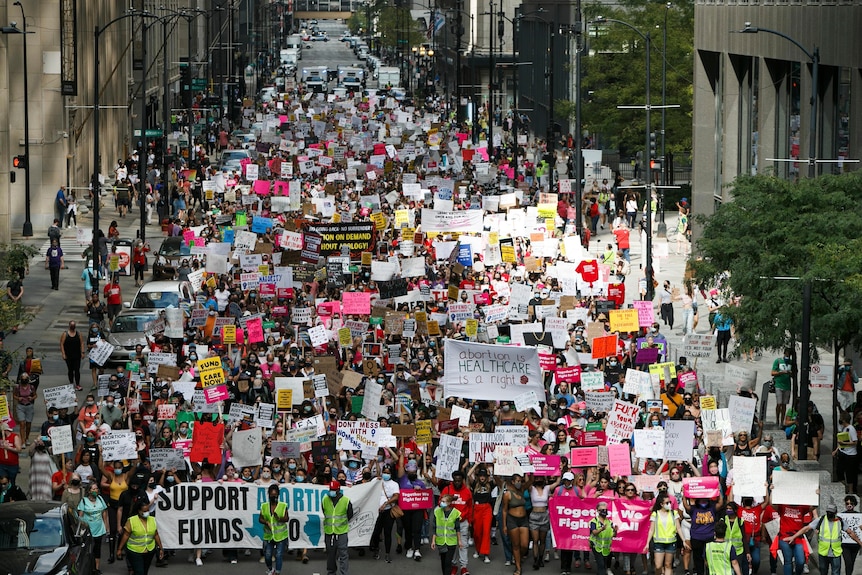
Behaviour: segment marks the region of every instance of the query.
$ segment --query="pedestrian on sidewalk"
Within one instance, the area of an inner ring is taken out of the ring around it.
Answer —
[[[45,269],[49,270],[51,281],[51,290],[59,290],[59,283],[60,269],[65,267],[63,251],[59,243],[59,239],[51,239],[51,245],[46,253],[45,262]],[[55,225],[59,222],[55,219]]]
[[[68,382],[75,385],[76,390],[81,391],[81,381],[80,366],[81,362],[86,355],[86,348],[81,333],[76,330],[76,322],[70,321],[68,327],[61,336],[60,341],[60,349],[62,357],[66,364],[67,370]]]
[[[71,223],[73,220],[76,228],[77,226],[77,208],[76,193],[72,191],[68,200],[65,216],[65,227],[67,228],[71,227]]]
[[[144,281],[144,275],[147,265],[146,253],[151,250],[149,242],[145,243],[140,238],[135,241],[135,243],[133,250],[133,261],[135,277],[135,287],[139,287],[143,285]]]
[[[58,191],[55,198],[54,208],[55,216],[55,221],[62,222],[66,212],[67,205],[68,205],[66,197],[66,190],[65,186],[61,186]]]
[[[104,294],[107,304],[107,311],[109,324],[111,324],[122,309],[122,296],[121,287],[119,281],[119,276],[115,273],[109,283],[105,285]]]

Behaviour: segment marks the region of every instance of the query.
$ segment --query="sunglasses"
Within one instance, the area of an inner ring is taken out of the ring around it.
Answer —
[[[627,492],[637,492],[635,491],[637,490],[628,488],[624,491]]]

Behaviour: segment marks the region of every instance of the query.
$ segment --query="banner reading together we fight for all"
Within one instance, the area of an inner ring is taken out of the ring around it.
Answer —
[[[554,497],[550,499],[549,510],[551,526],[557,548],[567,550],[590,550],[589,539],[589,523],[597,514],[596,506],[600,501],[607,502],[609,511],[609,518],[617,528],[611,547],[611,551],[627,553],[643,553],[649,535],[651,507],[650,503],[640,500],[580,498],[576,497]]]
[[[263,526],[259,522],[259,508],[267,499],[267,486],[250,485],[241,483],[183,483],[161,493],[158,505],[158,528],[164,547],[170,549],[202,547],[211,548],[261,548],[263,540]],[[281,485],[279,499],[287,504],[290,548],[324,548],[322,500],[329,486],[305,485]],[[344,494],[353,503],[354,515],[349,525],[349,546],[368,546],[378,513],[381,482],[373,481],[344,489]]]

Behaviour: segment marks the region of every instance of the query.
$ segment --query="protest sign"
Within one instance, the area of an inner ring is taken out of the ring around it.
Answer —
[[[104,461],[108,462],[126,459],[135,459],[138,457],[136,440],[134,432],[128,431],[111,431],[104,434],[100,437],[100,442],[102,450],[102,457]]]
[[[77,400],[75,392],[74,385],[70,384],[66,384],[43,389],[43,393],[45,402],[47,408],[53,407],[62,408],[77,408]]]
[[[271,451],[272,457],[276,457],[284,461],[284,459],[301,457],[301,442],[273,441],[272,444]]]
[[[189,457],[192,462],[200,462],[207,460],[210,462],[220,462],[222,455],[222,449],[224,438],[224,423],[215,424],[202,422],[197,422],[193,429],[192,445],[191,452]]]
[[[759,456],[746,457],[742,456],[734,456],[732,460],[733,466],[733,492],[735,497],[743,497],[750,496],[756,499],[762,499],[766,493],[768,457]]]
[[[237,430],[232,433],[232,462],[238,468],[259,466],[262,462],[261,452],[262,442],[262,434],[260,429],[254,428],[246,430]]]
[[[724,385],[729,388],[734,388],[738,389],[746,387],[752,390],[755,389],[757,372],[754,370],[726,363],[725,366],[725,378]]]
[[[695,426],[695,421],[669,420],[665,423],[664,450],[664,459],[671,461],[688,461],[692,457]]]
[[[683,354],[687,357],[710,357],[715,347],[715,340],[716,336],[713,334],[689,334],[685,336],[683,344]]]
[[[634,431],[634,445],[636,456],[640,458],[660,459],[664,459],[664,452],[665,436],[664,429],[660,428],[656,429],[654,428],[644,429],[638,429]]]
[[[452,419],[456,419],[459,427],[469,427],[470,421],[471,411],[467,409],[457,405],[452,405],[450,415]]]
[[[434,505],[433,500],[433,489],[401,489],[399,492],[399,507],[405,511],[432,509]]]
[[[74,449],[71,426],[68,425],[50,427],[47,434],[50,437],[52,454],[56,456],[63,454],[71,453]]]
[[[494,453],[496,445],[503,443],[503,434],[471,432],[469,436],[469,461],[472,463],[494,463]]]
[[[848,529],[854,532],[859,539],[862,539],[862,514],[856,513],[838,513],[837,516],[842,519],[844,528],[846,531]],[[842,531],[842,545],[848,544],[852,545],[856,544],[855,540],[845,531]]]
[[[651,513],[650,502],[637,499],[630,500],[622,499],[601,499],[570,497],[552,497],[549,503],[550,520],[556,548],[563,550],[573,550],[590,551],[589,526],[591,520],[597,517],[597,504],[601,501],[608,502],[609,518],[616,528],[611,544],[611,551],[625,553],[641,554],[646,545],[651,525],[649,518]]]
[[[366,443],[372,441],[376,443],[376,434],[380,424],[376,421],[347,421],[339,420],[336,425],[336,449],[341,449],[361,451]]]
[[[526,453],[524,448],[519,446],[505,445],[496,445],[494,452],[494,474],[498,476],[510,476],[524,473],[523,469],[516,456]]]
[[[652,301],[636,301],[633,302],[634,307],[638,314],[638,321],[639,327],[649,327],[653,324],[655,320]]]
[[[611,310],[609,319],[610,323],[610,328],[612,332],[617,331],[622,333],[639,331],[639,318],[637,309],[620,309],[618,310]]]
[[[114,349],[114,346],[104,340],[100,339],[89,352],[88,356],[89,360],[98,365],[102,366],[106,363]]]
[[[524,412],[531,408],[535,409],[537,413],[541,412],[538,399],[535,392],[531,390],[514,397],[515,410],[520,412]]]
[[[445,364],[443,383],[445,397],[455,397],[501,401],[513,401],[518,396],[528,391],[534,391],[538,397],[544,397],[545,391],[536,348],[506,347],[446,339],[444,348]]]
[[[755,398],[744,397],[737,395],[733,395],[728,398],[728,409],[730,416],[731,426],[732,432],[737,433],[743,431],[747,433],[751,431],[757,402]]]
[[[152,448],[149,453],[150,462],[152,470],[166,470],[177,469],[181,470],[185,468],[185,462],[182,449],[168,448]]]
[[[731,425],[731,416],[728,409],[724,408],[725,409],[701,410],[701,420],[704,433],[715,432],[720,432],[719,436],[721,440],[720,446],[734,445],[734,436]],[[712,444],[708,444],[707,447],[712,447]]]
[[[530,454],[529,457],[530,461],[534,468],[534,476],[546,476],[555,477],[560,475],[560,471],[561,465],[560,456],[554,455]]]
[[[176,416],[176,404],[160,404],[157,408],[157,420],[162,421],[169,420],[173,420]]]
[[[524,447],[528,445],[529,430],[526,426],[520,425],[515,425],[503,426],[499,425],[494,428],[494,433],[502,435],[502,444]]]
[[[594,371],[592,372],[583,372],[580,374],[581,384],[581,389],[585,391],[605,391],[604,373],[600,371]]]
[[[587,408],[595,413],[608,413],[613,407],[615,399],[613,391],[585,391],[584,394]]]
[[[437,477],[448,481],[452,481],[452,473],[459,468],[463,439],[455,436],[445,434],[440,436],[439,441],[439,446],[437,451],[436,474]]]
[[[636,423],[639,412],[638,406],[625,402],[615,400],[613,408],[609,414],[606,427],[607,441],[608,444],[618,444],[625,440],[630,439]]]
[[[651,379],[649,373],[629,368],[626,372],[625,380],[623,390],[624,394],[631,395],[641,398],[649,399],[654,397]]]
[[[432,422],[429,420],[420,420],[415,423],[416,439],[416,443],[420,445],[427,445],[432,443]]]
[[[706,477],[687,477],[683,478],[683,496],[692,499],[713,499],[720,496],[719,477],[708,476]]]
[[[582,447],[570,449],[569,457],[570,467],[592,467],[597,465],[598,453],[597,447]]]
[[[630,446],[627,444],[613,444],[607,446],[608,462],[609,470],[612,476],[617,476],[630,475],[632,470],[631,465],[631,457]]]
[[[776,472],[772,474],[773,489],[771,493],[771,501],[773,505],[802,505],[819,506],[819,472]]]
[[[383,388],[382,384],[367,382],[365,386],[364,399],[363,401],[361,414],[371,420],[376,420],[381,406],[380,405]]]
[[[214,549],[261,548],[263,541],[263,526],[257,521],[260,505],[268,500],[267,487],[250,484],[190,483],[175,486],[163,492],[158,504],[159,532],[164,547],[168,549],[190,548],[198,545]],[[322,501],[328,490],[328,486],[281,484],[279,500],[287,505],[289,520],[290,548],[324,548]],[[343,489],[353,506],[355,514],[349,523],[349,546],[367,547],[378,515],[381,482],[373,481]]]

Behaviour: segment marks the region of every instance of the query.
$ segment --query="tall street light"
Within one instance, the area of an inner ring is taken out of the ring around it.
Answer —
[[[646,113],[645,126],[644,168],[647,175],[645,188],[646,216],[646,260],[645,264],[646,284],[646,301],[651,301],[654,297],[653,277],[652,234],[652,206],[650,185],[652,177],[649,161],[650,155],[651,101],[651,75],[650,71],[651,39],[649,31],[645,34],[633,25],[621,20],[610,18],[598,17],[593,24],[616,23],[627,27],[644,39],[646,56],[646,71],[645,90],[646,100],[644,106],[619,106],[619,108],[631,108],[644,109]]]
[[[102,27],[96,25],[94,33],[94,46],[93,69],[94,86],[93,95],[93,129],[94,133],[93,142],[93,179],[92,183],[93,197],[93,250],[94,289],[98,291],[98,271],[100,261],[98,236],[100,207],[100,183],[99,178],[101,169],[100,146],[100,83],[99,70],[100,58],[99,41],[102,34],[115,23],[130,18],[138,16],[145,18],[155,17],[145,12],[130,11],[112,20]]]
[[[33,237],[33,228],[31,220],[31,165],[29,127],[29,100],[27,47],[26,34],[28,34],[26,17],[21,1],[17,1],[13,3],[21,9],[23,29],[18,29],[14,22],[8,27],[2,27],[2,34],[23,34],[23,87],[24,109],[24,145],[25,193],[25,220],[23,226],[23,237]]]
[[[811,77],[812,87],[810,103],[810,117],[808,163],[808,177],[813,179],[816,175],[817,151],[817,103],[818,97],[819,63],[820,59],[819,48],[815,46],[812,51],[807,50],[801,43],[786,34],[776,30],[754,26],[749,22],[745,22],[744,28],[738,32],[742,33],[755,34],[762,32],[776,35],[790,42],[799,48],[812,63],[812,72]]]

